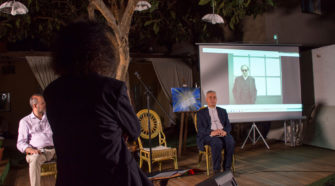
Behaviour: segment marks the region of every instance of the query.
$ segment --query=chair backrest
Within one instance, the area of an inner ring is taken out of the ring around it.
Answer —
[[[196,132],[198,132],[197,123],[197,111],[194,115],[194,118],[193,119]],[[202,110],[203,109],[207,107],[201,107],[198,111]]]
[[[141,109],[137,114],[137,116],[139,119],[141,127],[141,133],[139,139],[138,137],[139,148],[142,149],[143,149],[143,145],[141,139],[142,138],[148,140],[149,138],[149,133],[148,120],[150,120],[151,135],[151,139],[153,139],[157,137],[158,135],[159,145],[162,146],[167,146],[165,134],[163,132],[162,126],[160,118],[156,112],[150,109],[148,113],[148,109]]]

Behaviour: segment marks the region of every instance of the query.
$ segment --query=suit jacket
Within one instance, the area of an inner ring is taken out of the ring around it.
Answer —
[[[123,137],[124,133],[132,140],[136,140],[140,133],[140,126],[139,121],[133,109],[130,104],[125,85],[123,82],[110,78],[95,74],[91,74],[86,76],[64,76],[59,78],[50,84],[45,90],[44,95],[46,103],[47,115],[51,127],[53,131],[53,138],[56,151],[58,175],[57,176],[56,185],[72,186],[73,185],[97,185],[101,186],[108,185],[151,185],[147,178],[139,168],[133,157],[129,151]]]
[[[236,105],[237,104],[255,104],[257,93],[257,91],[254,78],[250,76],[245,80],[242,75],[238,77],[237,76],[234,83],[233,92],[233,93]]]
[[[197,126],[198,130],[197,137],[197,144],[199,149],[203,151],[204,149],[204,139],[210,135],[211,131],[211,116],[210,118],[208,107],[205,108],[200,110],[199,110],[197,114]],[[230,135],[231,129],[231,125],[229,121],[228,114],[227,114],[226,110],[218,107],[216,107],[219,119],[224,128],[222,129],[227,132],[227,135]]]

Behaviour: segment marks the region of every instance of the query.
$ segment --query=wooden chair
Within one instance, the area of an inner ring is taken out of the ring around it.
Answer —
[[[41,176],[47,176],[54,175],[56,179],[57,175],[57,168],[56,161],[57,160],[53,159],[52,160],[45,162],[41,165]]]
[[[205,147],[204,145],[205,151],[203,151],[199,150],[198,165],[199,168],[200,166],[200,164],[202,160],[202,156],[205,155],[206,164],[207,176],[209,176],[209,168],[212,161],[210,160],[211,154],[211,147],[209,145],[205,145]],[[197,123],[197,112],[194,116],[194,123],[196,131],[197,132],[198,132]],[[235,171],[235,157],[233,154],[233,158],[232,167],[234,173]],[[224,156],[224,150],[222,150],[222,156]],[[200,110],[205,108],[207,107],[203,107],[198,110]]]
[[[148,140],[149,138],[148,119],[150,119],[151,129],[151,139],[154,140],[158,135],[158,138],[159,146],[155,147],[152,148],[152,163],[154,163],[158,162],[159,164],[159,169],[161,172],[161,162],[167,160],[173,160],[174,162],[174,169],[178,169],[177,157],[177,153],[176,148],[173,148],[167,147],[166,138],[162,128],[161,121],[157,113],[152,110],[149,111],[150,115],[150,117],[148,117],[148,109],[142,109],[144,110],[140,110],[137,114],[138,119],[139,117],[141,128],[141,133],[139,139],[138,137],[138,141],[140,152],[140,169],[142,166],[145,160],[148,164],[148,168],[150,173],[152,170],[152,168],[150,164],[150,152],[149,148],[144,148],[142,143],[141,138]]]

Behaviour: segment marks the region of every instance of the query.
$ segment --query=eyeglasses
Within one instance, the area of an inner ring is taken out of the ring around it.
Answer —
[[[247,72],[249,70],[245,69],[240,70],[243,72]]]

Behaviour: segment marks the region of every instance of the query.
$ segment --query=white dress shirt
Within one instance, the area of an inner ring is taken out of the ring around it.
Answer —
[[[30,115],[26,116],[20,120],[19,125],[19,127],[17,145],[18,150],[22,152],[23,153],[25,153],[26,148],[31,147],[39,149],[49,146],[54,146],[53,142],[52,135],[53,134],[46,116],[46,114],[44,114],[41,120],[35,116],[33,112]]]
[[[223,126],[221,122],[220,121],[219,116],[218,118],[218,113],[216,108],[212,108],[208,107],[209,113],[211,120],[211,130],[223,129]]]

